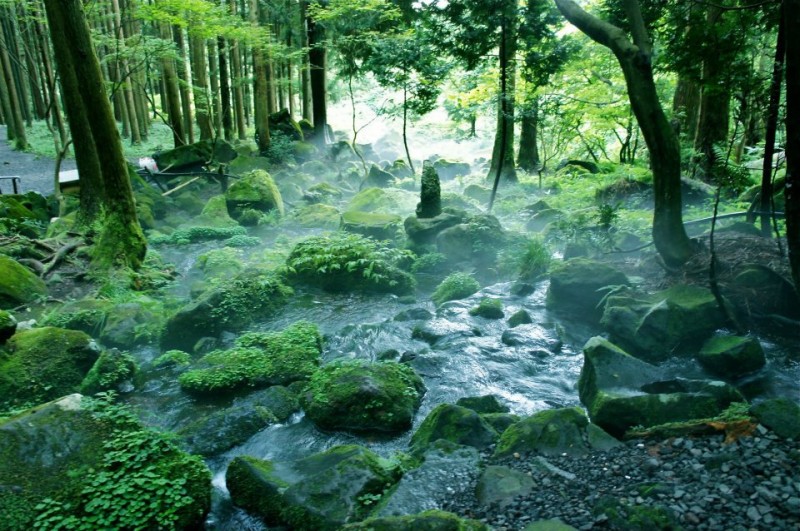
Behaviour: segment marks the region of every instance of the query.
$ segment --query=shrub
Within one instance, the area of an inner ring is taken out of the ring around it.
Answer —
[[[290,276],[309,284],[318,286],[329,291],[352,291],[357,290],[406,294],[412,292],[415,287],[415,281],[408,273],[400,269],[398,265],[410,260],[413,255],[410,251],[394,249],[385,244],[360,235],[341,232],[322,236],[311,237],[297,244],[292,251],[286,261],[286,269]]]
[[[224,240],[239,235],[245,235],[247,230],[243,227],[228,227],[224,228],[206,227],[190,227],[176,230],[168,236],[158,236],[150,239],[150,243],[154,245],[161,244],[186,244],[214,240]]]
[[[523,256],[521,257],[519,275],[520,279],[524,281],[531,281],[536,279],[547,272],[551,259],[551,252],[545,243],[538,239],[532,239],[527,243]]]
[[[431,298],[436,305],[440,305],[445,302],[467,297],[475,293],[480,289],[480,285],[470,274],[461,272],[456,272],[445,278],[436,289]]]

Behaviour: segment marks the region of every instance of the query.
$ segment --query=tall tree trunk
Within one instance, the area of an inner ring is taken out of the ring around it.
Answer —
[[[232,141],[233,137],[233,126],[231,108],[231,94],[229,78],[229,71],[227,57],[227,51],[224,38],[218,37],[217,41],[219,72],[218,76],[219,78],[221,107],[221,122],[225,140]]]
[[[786,183],[786,225],[790,264],[796,292],[800,295],[800,38],[786,38],[786,144],[785,149],[787,160]],[[787,30],[800,28],[800,0],[784,0],[783,9],[784,25]]]
[[[176,63],[176,71],[179,82],[179,91],[184,124],[184,130],[188,143],[195,143],[194,124],[190,83],[187,69],[188,61],[188,57],[182,28],[173,25],[172,30],[173,38],[178,50],[179,55],[179,59]]]
[[[178,86],[178,80],[173,59],[166,56],[161,59],[163,89],[162,106],[166,101],[166,108],[168,115],[171,128],[173,132],[173,139],[175,147],[186,144],[186,138],[184,132],[184,122],[181,110],[181,101]],[[161,23],[161,38],[166,39],[171,38],[171,31],[168,25]]]
[[[270,86],[268,82],[269,61],[261,47],[257,45],[252,48],[252,55],[254,74],[253,88],[254,92],[254,107],[256,135],[256,140],[259,150],[262,154],[266,152],[270,145],[269,116],[269,102]],[[250,11],[250,20],[253,25],[258,25],[260,21],[260,10],[258,0],[251,0]]]
[[[680,148],[675,132],[667,120],[657,96],[652,67],[652,50],[637,0],[624,0],[623,2],[631,28],[632,43],[623,30],[587,13],[571,0],[556,0],[557,6],[565,18],[592,39],[613,51],[624,73],[630,102],[649,150],[653,174],[654,202],[653,235],[655,247],[668,267],[680,267],[693,255],[693,246],[685,231],[682,221],[682,212],[680,170]]]
[[[497,123],[490,167],[487,179],[495,179],[499,171],[501,173],[500,178],[513,182],[517,180],[516,176],[514,156],[514,130],[516,70],[516,63],[515,58],[517,42],[517,31],[516,24],[509,20],[504,22],[504,30],[502,34],[499,55],[501,86],[499,97],[497,116]]]
[[[326,145],[327,107],[326,64],[325,31],[323,27],[315,23],[313,19],[307,18],[307,31],[309,50],[309,66],[312,103],[312,109],[314,129],[313,136],[315,142],[320,145]]]
[[[307,10],[308,0],[300,0],[300,22],[299,26],[300,34],[301,60],[300,72],[301,80],[301,93],[302,115],[303,119],[313,122],[310,79],[309,56],[309,41],[307,23]]]
[[[209,80],[212,100],[211,104],[212,114],[212,127],[216,137],[222,137],[222,106],[220,98],[220,89],[219,72],[218,55],[215,38],[208,41],[207,48],[209,71]]]
[[[534,96],[528,101],[521,120],[521,126],[519,147],[517,163],[518,167],[530,173],[536,171],[540,165],[537,134],[538,132],[538,99]]]
[[[677,123],[679,134],[693,142],[697,129],[698,118],[700,102],[700,89],[698,84],[694,81],[685,76],[679,76],[673,99],[672,108],[673,114]]]
[[[0,66],[4,77],[5,89],[8,95],[8,101],[10,108],[8,111],[8,124],[7,128],[10,132],[13,128],[13,137],[10,133],[8,138],[13,138],[15,143],[15,149],[20,150],[24,150],[28,148],[28,143],[26,137],[26,133],[20,98],[17,88],[16,80],[14,78],[13,71],[8,51],[8,45],[9,41],[5,33],[4,24],[0,23],[0,42],[5,43],[0,49]]]
[[[729,125],[731,90],[727,83],[721,78],[726,66],[717,56],[711,55],[703,62],[703,71],[701,83],[701,90],[700,109],[694,146],[696,150],[702,155],[701,167],[705,180],[713,180],[713,170],[717,158],[714,151],[714,146],[726,143],[729,130]],[[722,15],[722,9],[715,5],[709,5],[707,9],[707,23],[710,28],[714,26]]]
[[[70,69],[74,70],[75,79],[81,79],[80,98],[83,104],[83,115],[89,126],[93,140],[92,145],[101,168],[105,192],[102,228],[92,251],[93,265],[102,268],[125,266],[138,269],[146,254],[146,242],[137,219],[134,200],[129,178],[127,163],[124,158],[121,141],[105,89],[98,60],[94,52],[81,0],[45,0],[47,15],[55,48],[64,47],[67,51],[61,53],[62,58],[70,57],[67,63],[59,62],[59,70],[63,74]]]
[[[775,55],[770,89],[765,138],[764,157],[763,161],[761,187],[760,215],[762,235],[769,236],[771,232],[770,226],[771,218],[773,189],[772,184],[773,157],[776,137],[781,93],[781,87],[783,76],[786,41],[786,30],[784,17],[782,15],[779,24]]]
[[[7,24],[5,41],[11,56],[15,58],[10,64],[18,93],[21,113],[26,124],[30,127],[32,123],[33,116],[30,109],[30,96],[28,86],[26,82],[27,75],[24,75],[22,65],[24,61],[18,40],[20,32],[17,20],[16,12],[13,8],[9,8],[7,12],[9,16],[3,22]]]
[[[205,40],[197,37],[191,37],[190,42],[190,47],[192,55],[192,71],[194,90],[194,99],[196,111],[196,118],[200,133],[200,140],[209,140],[214,136],[209,113],[211,93],[209,93],[207,72],[208,68],[206,57],[208,52]]]

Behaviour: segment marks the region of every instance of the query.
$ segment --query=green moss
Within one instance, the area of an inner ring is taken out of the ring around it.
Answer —
[[[190,364],[191,360],[190,354],[180,350],[170,350],[153,360],[152,365],[157,368],[175,366],[185,366]]]
[[[362,190],[352,198],[348,206],[348,211],[377,212],[393,210],[397,207],[397,201],[389,194],[384,189],[373,187]]]
[[[90,250],[93,267],[102,270],[114,268],[129,268],[135,270],[140,268],[146,255],[147,243],[139,223],[135,216],[127,216],[122,208],[118,210],[111,210],[107,211],[101,223],[99,235]]]
[[[0,354],[0,398],[2,405],[17,405],[31,402],[38,403],[54,399],[75,391],[98,358],[99,352],[89,336],[82,332],[49,327],[45,327],[18,332],[7,341],[7,352]]]
[[[431,298],[436,305],[440,305],[448,301],[469,297],[480,289],[480,285],[469,273],[456,272],[445,278],[432,295]]]
[[[31,302],[47,295],[47,289],[44,282],[33,273],[15,260],[0,253],[0,309],[15,307],[23,303]]]
[[[521,309],[516,312],[508,319],[507,323],[510,328],[514,328],[520,325],[525,324],[529,324],[533,322],[531,316],[525,309]]]
[[[80,387],[80,392],[84,394],[90,395],[107,390],[113,390],[122,383],[133,379],[138,371],[138,367],[134,359],[130,354],[117,351],[118,350],[109,350],[101,353],[101,354],[84,379]]]
[[[735,336],[715,336],[706,341],[696,358],[704,368],[716,375],[729,378],[737,378],[741,376],[761,369],[766,363],[765,354],[759,341],[754,338]]]
[[[160,244],[177,244],[181,245],[206,241],[227,239],[237,235],[246,235],[246,228],[238,226],[236,227],[191,227],[177,230],[168,236],[152,238],[151,243],[155,245]]]
[[[301,401],[308,417],[320,428],[333,430],[398,432],[409,428],[416,410],[419,406],[425,389],[422,380],[412,368],[407,365],[389,362],[372,364],[357,360],[332,363],[324,366],[314,374]]]
[[[245,387],[264,387],[272,385],[284,385],[296,381],[310,378],[319,364],[321,349],[321,338],[315,325],[305,322],[299,322],[279,333],[247,333],[237,340],[237,346],[231,350],[211,352],[198,361],[195,368],[182,374],[179,378],[179,383],[185,391],[196,394],[209,394],[232,391]]]
[[[414,454],[419,455],[423,453],[435,442],[441,439],[462,445],[472,446],[481,450],[486,448],[497,440],[498,433],[474,411],[457,405],[447,404],[439,404],[425,419],[411,438],[410,445]]]
[[[244,248],[257,247],[263,244],[262,243],[261,239],[257,237],[253,237],[242,235],[238,235],[230,238],[223,243],[228,247],[239,248]]]
[[[461,518],[454,514],[439,510],[428,510],[415,515],[370,518],[364,521],[345,525],[341,530],[354,531],[488,531],[488,527],[484,524],[475,520]]]
[[[473,316],[479,316],[488,319],[502,319],[504,316],[503,305],[501,299],[486,298],[482,298],[479,303],[479,305],[470,309],[469,314]]]
[[[373,238],[377,240],[395,240],[398,236],[402,234],[402,220],[399,215],[389,214],[354,211],[347,211],[342,214],[341,219],[341,228],[346,231]]]
[[[358,291],[389,292],[397,294],[407,294],[413,292],[415,285],[414,278],[397,266],[404,261],[410,260],[410,252],[389,248],[383,244],[356,234],[334,233],[328,235],[311,237],[297,244],[293,249],[286,261],[288,272],[291,278],[332,291]]]
[[[222,228],[238,227],[237,223],[228,213],[226,201],[224,195],[218,195],[210,198],[203,208],[199,216],[194,219],[192,225]]]
[[[339,212],[334,206],[323,204],[313,204],[297,209],[292,212],[292,220],[302,227],[310,228],[335,229],[339,227],[341,217]]]
[[[196,264],[203,272],[206,278],[211,278],[222,277],[229,278],[241,272],[245,266],[242,263],[243,251],[229,247],[224,247],[219,249],[214,249],[198,256]]]
[[[105,324],[106,317],[110,304],[108,301],[93,299],[84,299],[79,301],[68,303],[45,317],[41,323],[45,326],[49,326],[81,331],[95,337],[99,336]]]
[[[260,212],[277,211],[280,215],[284,215],[284,204],[279,190],[271,176],[264,170],[256,170],[245,174],[228,188],[225,195],[228,212],[232,217],[241,223],[241,218],[246,210],[255,210]]]
[[[15,333],[17,325],[16,319],[8,312],[0,310],[0,344],[3,343]]]
[[[587,452],[588,448],[584,441],[584,435],[588,420],[580,408],[563,408],[542,411],[524,419],[506,429],[500,438],[495,451],[495,457],[504,457],[516,453],[526,453],[535,451],[548,455],[558,455],[565,453],[572,455],[581,455]]]

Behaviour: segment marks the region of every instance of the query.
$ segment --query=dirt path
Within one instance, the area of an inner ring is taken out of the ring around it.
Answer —
[[[55,159],[24,152],[14,151],[7,141],[6,126],[0,126],[0,176],[20,176],[20,192],[36,191],[46,195],[52,194],[54,190],[53,181]],[[5,194],[12,193],[11,181],[3,179],[0,183],[0,192]],[[74,159],[62,160],[61,171],[76,168]]]

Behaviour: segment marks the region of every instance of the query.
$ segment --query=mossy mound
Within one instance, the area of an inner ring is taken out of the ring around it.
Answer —
[[[460,299],[468,297],[477,292],[480,288],[480,284],[469,273],[456,272],[445,278],[439,285],[431,296],[431,298],[436,305],[440,305],[447,301]]]
[[[150,243],[155,245],[162,244],[172,244],[183,245],[201,242],[219,240],[224,240],[239,235],[246,235],[246,228],[238,226],[229,227],[192,226],[192,227],[177,229],[168,236],[162,236],[150,238]]]
[[[488,319],[502,319],[504,316],[503,305],[501,299],[487,298],[482,298],[477,306],[470,308],[469,315],[481,317]]]
[[[92,395],[102,391],[117,390],[123,384],[130,384],[138,371],[138,367],[134,359],[130,354],[113,349],[102,352],[80,385],[80,393],[87,395]]]
[[[706,341],[697,355],[697,359],[703,367],[713,374],[724,378],[735,379],[747,374],[761,369],[766,363],[765,353],[760,343],[756,338],[735,336],[716,336]]]
[[[241,223],[244,213],[249,210],[254,210],[265,213],[274,210],[283,216],[284,212],[283,201],[279,190],[271,176],[264,170],[256,170],[243,175],[240,179],[235,181],[228,189],[225,194],[227,210],[231,217]]]
[[[192,225],[219,228],[223,228],[238,227],[237,221],[232,218],[228,212],[226,200],[224,195],[216,195],[208,199],[199,216],[195,217],[191,222]]]
[[[351,199],[346,210],[352,211],[373,212],[396,213],[406,212],[413,209],[417,201],[416,194],[410,192],[397,189],[385,189],[372,187],[361,190]]]
[[[322,203],[329,204],[334,201],[342,198],[343,194],[342,190],[336,186],[326,182],[321,182],[308,188],[304,195],[305,200],[312,203]]]
[[[132,302],[113,305],[113,310],[108,311],[105,320],[104,325],[99,337],[104,346],[124,349],[128,349],[141,345],[147,344],[157,339],[163,325],[163,316],[160,304],[150,299],[143,299],[142,302]]]
[[[105,300],[87,298],[77,301],[67,303],[45,317],[42,321],[42,325],[81,331],[93,337],[99,337],[104,327],[107,314],[113,304]]]
[[[85,377],[99,357],[100,351],[89,336],[82,332],[51,327],[19,331],[7,341],[5,352],[0,353],[0,398],[5,406],[16,406],[39,403],[54,399],[76,391]]]
[[[485,449],[498,440],[498,433],[474,411],[457,405],[447,404],[440,404],[425,419],[411,438],[410,445],[414,454],[420,454],[427,450],[433,442],[441,439],[461,445],[471,446],[481,450]]]
[[[0,344],[2,344],[15,333],[17,326],[17,322],[13,315],[3,310],[0,310]]]
[[[754,415],[758,420],[762,424],[773,431],[779,436],[796,440],[800,440],[800,405],[788,398],[776,398],[763,401],[750,407],[750,413]]]
[[[587,408],[592,421],[613,435],[619,437],[623,436],[628,429],[635,426],[650,427],[669,423],[716,417],[733,402],[745,402],[744,397],[734,388],[722,382],[716,381],[668,378],[662,369],[633,357],[615,345],[600,337],[593,337],[584,347],[584,363],[578,383],[580,400]]]
[[[525,309],[521,309],[511,315],[507,322],[509,328],[514,328],[518,326],[526,324],[530,324],[533,322],[531,316]]]
[[[246,271],[233,279],[214,287],[180,309],[168,319],[161,336],[161,349],[176,349],[192,352],[198,339],[205,337],[216,337],[224,330],[234,331],[242,329],[256,319],[270,316],[284,306],[293,293],[292,289],[282,283],[281,279],[273,273],[257,271]]]
[[[453,211],[448,211],[431,218],[420,218],[415,215],[407,217],[404,221],[404,228],[409,239],[416,245],[421,246],[434,243],[438,234],[447,229],[458,225],[464,222],[467,218],[467,214],[463,212]]]
[[[378,240],[395,240],[402,231],[401,227],[402,219],[398,215],[352,211],[347,211],[342,214],[340,228],[347,232],[358,234]]]
[[[4,255],[0,254],[0,309],[13,308],[22,304],[29,303],[47,295],[47,288],[43,280],[15,260]]]
[[[335,206],[319,203],[306,206],[293,211],[290,216],[291,221],[295,222],[300,226],[306,228],[318,228],[328,230],[336,229],[340,226],[341,220],[341,214]]]
[[[394,182],[395,178],[392,174],[382,169],[377,165],[373,163],[370,167],[368,174],[361,187],[375,187],[382,188],[391,186]]]
[[[510,411],[509,407],[500,402],[495,395],[482,395],[484,396],[463,397],[457,400],[456,405],[470,409],[480,414],[507,413]]]
[[[293,462],[273,462],[246,456],[234,458],[226,473],[226,481],[233,503],[260,517],[270,526],[288,526],[299,531],[334,531],[347,522],[357,521],[367,516],[372,499],[379,497],[396,482],[398,474],[395,470],[384,466],[378,456],[368,449],[353,445],[333,447],[329,450]]]
[[[245,388],[254,388],[288,384],[296,381],[309,379],[318,367],[322,345],[317,326],[306,322],[299,322],[278,333],[248,333],[237,339],[235,348],[229,350],[212,352],[202,357],[191,370],[180,375],[179,380],[182,389],[193,394],[208,395],[231,392]]]
[[[494,215],[480,214],[471,217],[464,223],[450,227],[440,232],[436,238],[436,245],[439,252],[447,256],[450,263],[462,265],[470,263],[481,270],[494,266],[499,252],[506,244],[507,236],[500,222]]]
[[[84,399],[79,395],[70,395],[57,401],[37,407],[0,423],[0,484],[12,487],[0,490],[0,512],[3,516],[2,528],[12,530],[49,529],[200,529],[210,507],[211,475],[202,460],[183,452],[161,434],[143,428],[133,414],[116,406]]]
[[[332,233],[327,235],[311,237],[298,243],[291,252],[286,262],[290,278],[334,292],[358,291],[394,293],[400,295],[413,292],[415,285],[414,277],[397,267],[404,261],[410,260],[410,252],[390,248],[381,243],[360,235],[343,233]]]
[[[469,175],[471,170],[470,164],[460,161],[450,161],[446,159],[440,158],[433,163],[433,167],[441,180],[451,180],[456,178],[456,177]]]
[[[301,398],[301,402],[309,419],[323,430],[341,430],[353,432],[380,432],[395,433],[405,431],[411,427],[413,416],[420,404],[425,388],[420,376],[409,366],[392,362],[372,364],[360,361],[347,361],[328,364],[315,373]]]
[[[547,295],[546,303],[547,309],[568,313],[572,316],[593,321],[599,320],[603,313],[603,308],[598,306],[605,295],[602,289],[611,286],[628,286],[629,282],[625,274],[618,270],[604,263],[584,258],[576,258],[551,266],[550,284]]]
[[[361,522],[344,525],[341,530],[354,531],[488,531],[488,527],[484,524],[475,520],[461,518],[454,514],[439,510],[429,510],[414,515],[370,518]]]
[[[676,285],[666,290],[650,295],[640,295],[622,292],[608,297],[601,323],[608,331],[613,342],[617,343],[634,355],[648,361],[662,361],[677,352],[688,354],[695,352],[706,338],[726,324],[726,320],[710,290],[692,285]]]
[[[576,456],[585,455],[592,451],[608,449],[621,444],[597,426],[591,425],[582,410],[578,408],[563,408],[542,411],[519,421],[504,431],[497,445],[494,457],[504,457],[517,453],[521,454],[535,452],[546,455],[559,455],[566,454]]]

